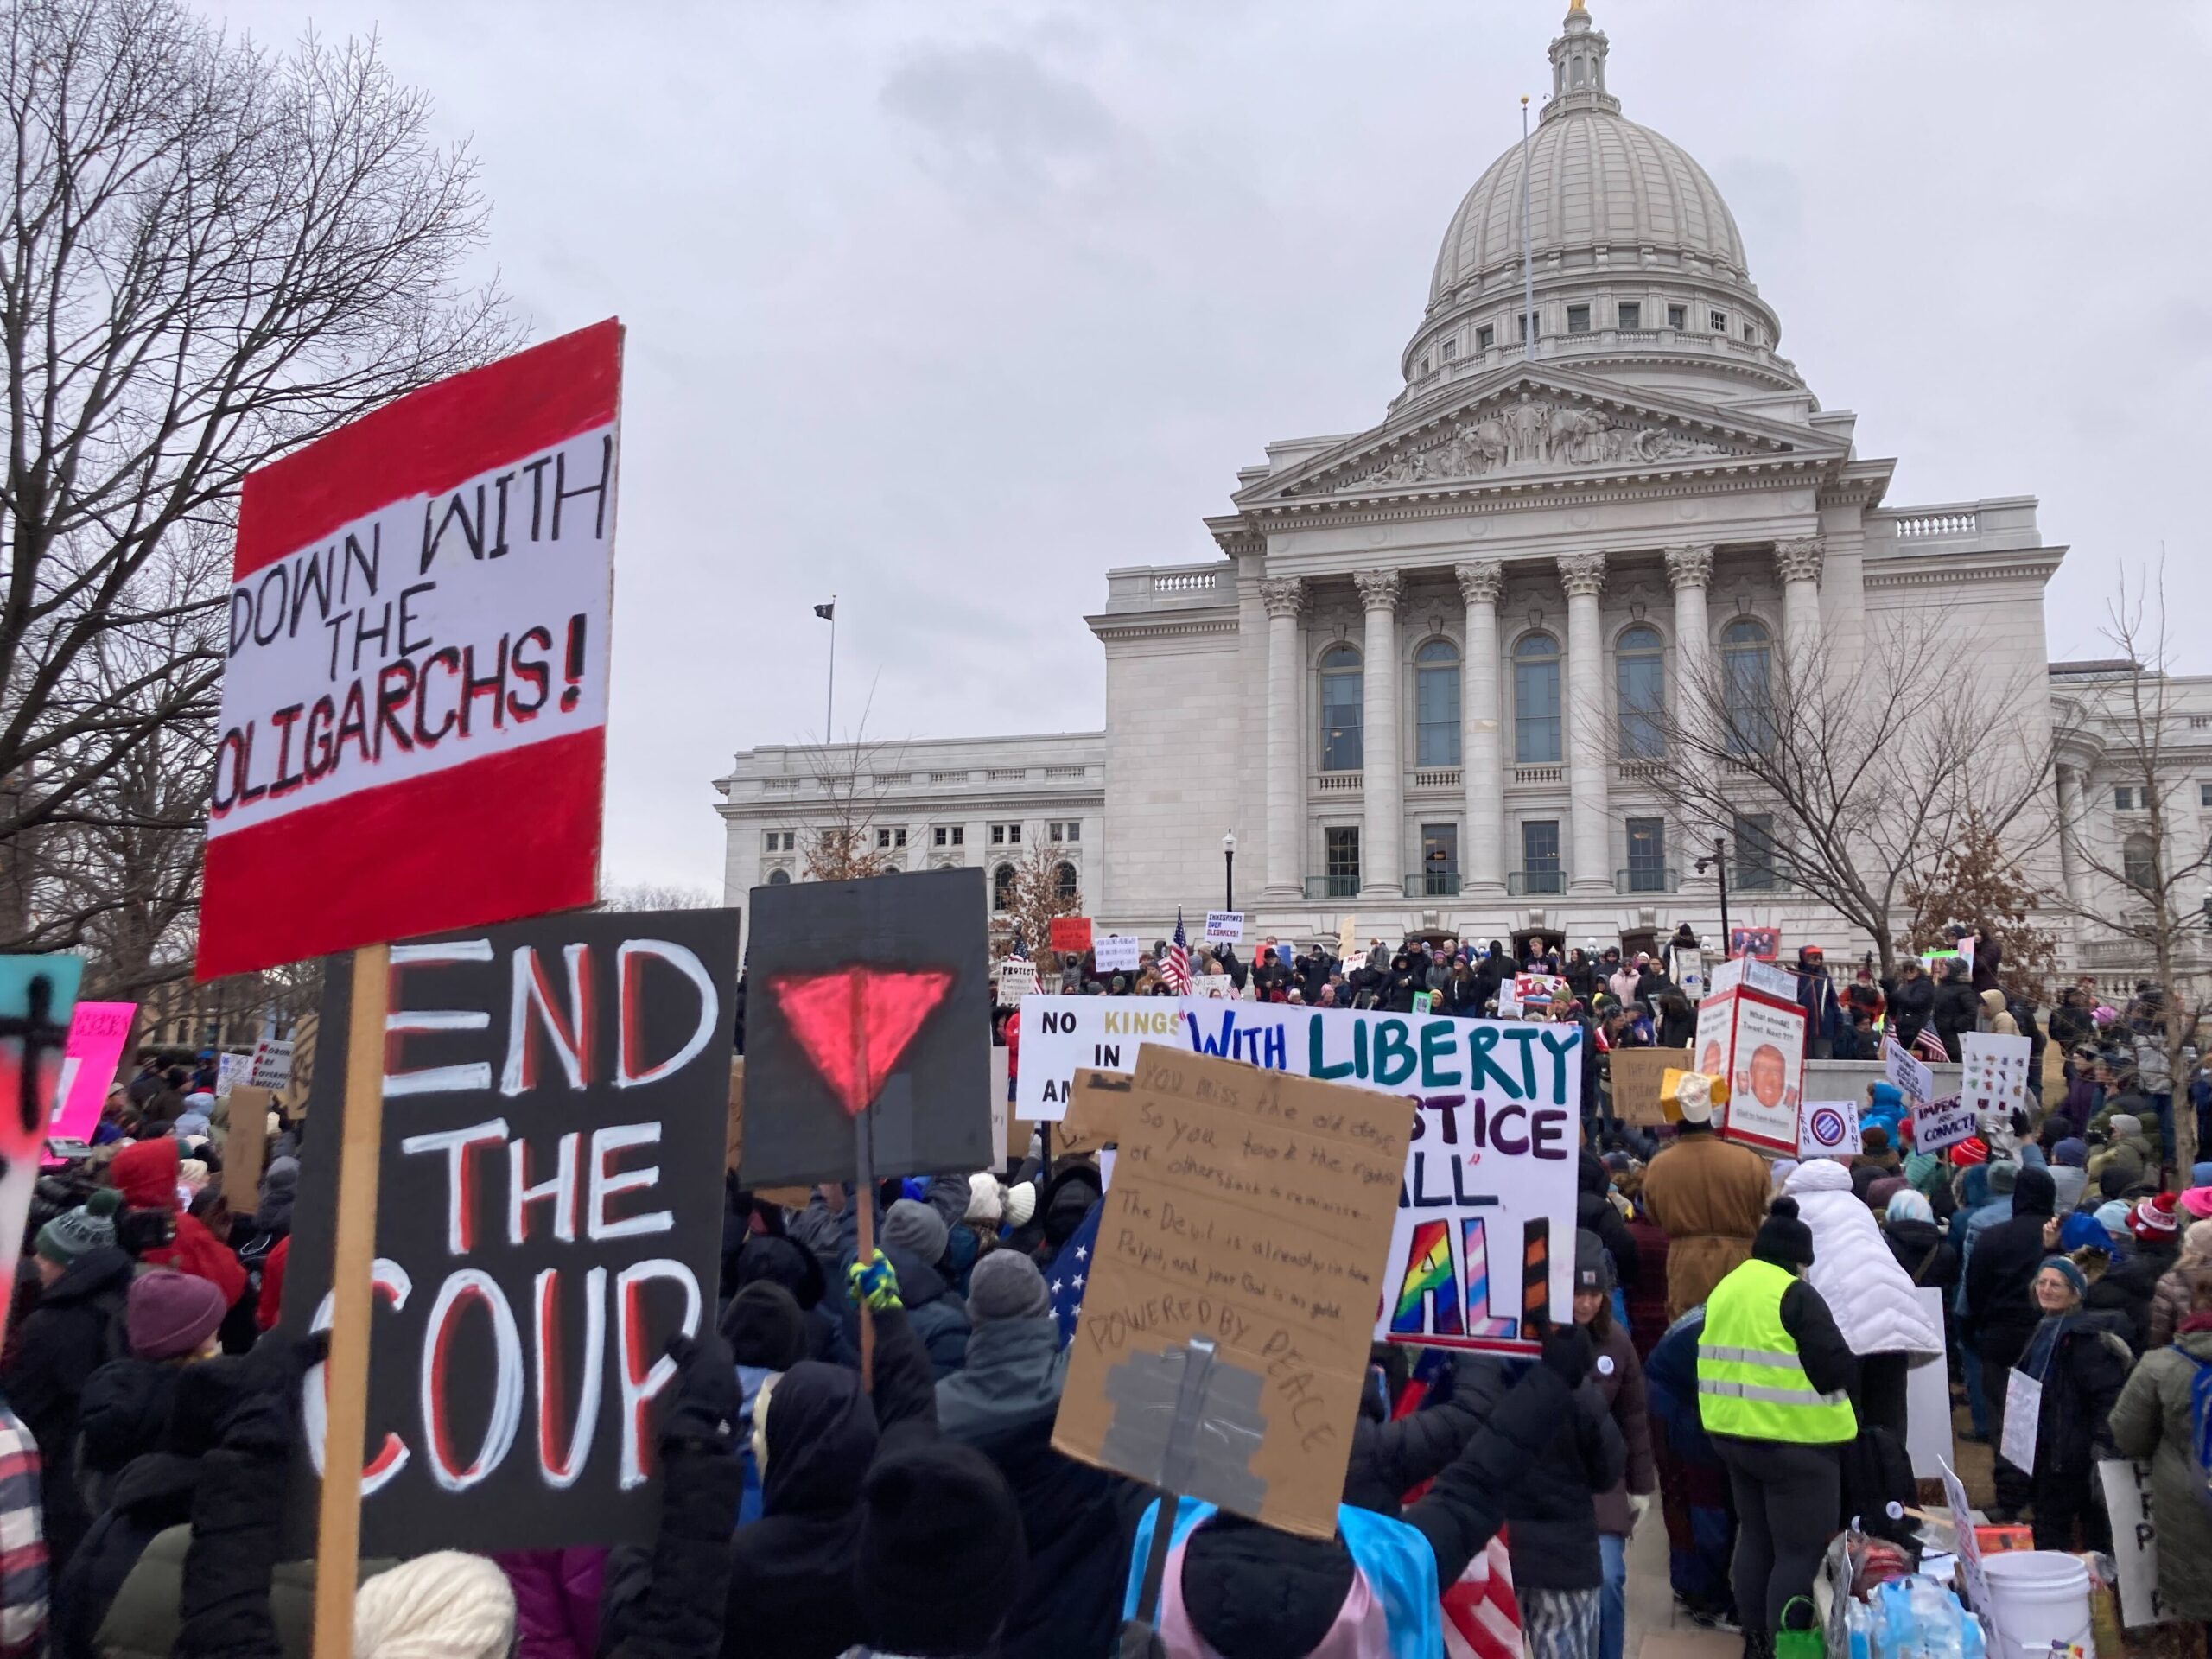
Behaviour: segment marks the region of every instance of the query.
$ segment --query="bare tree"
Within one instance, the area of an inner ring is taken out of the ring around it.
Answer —
[[[2194,840],[2193,819],[2176,814],[2168,794],[2177,785],[2168,760],[2169,728],[2176,717],[2162,563],[2132,582],[2123,567],[2104,632],[2116,655],[2112,674],[2079,683],[2079,725],[2103,750],[2099,772],[2110,786],[2129,788],[2136,815],[2127,835],[2112,849],[2091,830],[2089,791],[2078,791],[2064,830],[2076,869],[2090,878],[2086,903],[2063,893],[2054,900],[2104,934],[2128,943],[2158,989],[2156,1000],[2131,1007],[2132,1022],[2158,1042],[2171,1082],[2180,1081],[2183,1051],[2197,1046],[2207,1013],[2207,886],[2212,880],[2212,848]],[[2183,1182],[2196,1157],[2195,1112],[2173,1111],[2175,1178]]]
[[[630,883],[608,883],[604,886],[601,904],[602,909],[620,912],[641,912],[714,908],[722,905],[722,897],[707,888],[686,884],[643,881]]]
[[[1638,776],[1669,805],[1694,842],[1731,833],[1745,816],[1772,820],[1764,843],[1734,847],[1738,874],[1761,874],[1827,904],[1875,942],[1883,972],[1892,972],[1913,887],[1929,881],[1946,849],[1969,822],[2035,845],[2049,827],[2037,819],[2050,768],[2049,738],[2028,715],[2043,690],[1966,675],[1956,666],[1955,637],[1938,617],[1869,617],[1861,654],[1847,675],[1825,639],[1789,639],[1777,646],[1690,659],[1673,704],[1641,709],[1616,729],[1615,761]]]
[[[518,340],[496,285],[468,286],[461,273],[484,235],[487,211],[467,149],[434,142],[427,96],[396,84],[371,41],[330,46],[312,36],[283,56],[225,36],[177,0],[15,0],[0,22],[0,138],[12,168],[10,199],[0,231],[0,361],[6,401],[6,474],[0,485],[0,845],[48,886],[44,942],[84,942],[113,913],[100,891],[66,892],[76,874],[114,861],[54,844],[98,829],[190,833],[174,802],[111,783],[139,750],[212,717],[224,658],[225,563],[243,474],[410,390],[500,354]],[[134,920],[139,947],[160,918]]]
[[[2045,896],[2014,850],[1970,813],[1925,874],[1908,881],[1904,896],[1909,909],[1900,947],[1916,955],[1950,947],[1948,927],[1954,923],[1971,923],[1994,935],[2001,944],[1999,978],[2005,990],[2033,1006],[2050,1002],[2057,970],[2057,941],[2037,919]]]
[[[873,877],[903,866],[903,826],[878,825],[877,819],[887,791],[904,782],[903,745],[879,742],[867,737],[867,724],[873,698],[873,687],[851,742],[817,747],[805,751],[805,764],[816,792],[804,809],[794,807],[790,821],[799,828],[804,877],[815,880],[845,880]]]

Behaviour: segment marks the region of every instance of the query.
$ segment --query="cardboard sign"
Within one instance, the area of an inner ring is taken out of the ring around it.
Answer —
[[[1027,959],[1007,957],[995,964],[994,970],[997,1004],[1001,1007],[1017,1006],[1024,996],[1033,994],[1038,987],[1038,973],[1034,962]]]
[[[1730,1090],[1723,1135],[1786,1157],[1797,1155],[1803,1085],[1805,1015],[1802,1007],[1747,988],[1710,994],[1699,1007],[1694,1046],[1697,1072],[1726,1078]]]
[[[1092,947],[1095,967],[1099,974],[1105,975],[1117,972],[1135,973],[1138,969],[1141,946],[1137,936],[1104,935],[1095,938]]]
[[[1668,1121],[1662,1100],[1662,1082],[1667,1070],[1683,1068],[1689,1052],[1681,1048],[1628,1047],[1613,1049],[1605,1058],[1611,1079],[1613,1115],[1620,1121],[1636,1126],[1656,1126]]]
[[[1206,916],[1205,938],[1209,943],[1240,943],[1243,938],[1244,917],[1243,912],[1230,911],[1209,911]]]
[[[88,1141],[98,1125],[135,1017],[135,1002],[77,1002],[70,1019],[65,1051],[45,1134],[49,1137]]]
[[[224,1139],[221,1188],[226,1203],[235,1216],[251,1216],[258,1205],[260,1185],[269,1138],[266,1129],[267,1116],[275,1103],[269,1090],[250,1084],[239,1084],[232,1092],[229,1108],[229,1127]]]
[[[369,1462],[362,1481],[361,1550],[367,1554],[607,1544],[651,1538],[663,1503],[652,1484],[656,1408],[676,1373],[665,1342],[712,1318],[720,1249],[739,916],[733,909],[579,913],[392,947],[368,1402]],[[315,1133],[307,1138],[284,1300],[283,1329],[296,1339],[328,1319],[337,1154],[341,1145],[352,959],[327,964]],[[306,1384],[307,1433],[294,1480],[291,1547],[311,1550],[324,1420],[321,1377]]]
[[[1378,1339],[1524,1355],[1536,1351],[1522,1305],[1532,1229],[1547,1239],[1535,1291],[1557,1320],[1568,1319],[1584,1033],[1577,1023],[1529,1023],[1330,1009],[1281,1004],[1039,996],[1025,1002],[1019,1113],[1042,1121],[1066,1115],[1078,1068],[1127,1073],[1141,1045],[1160,1045],[1409,1096],[1419,1109],[1403,1173]]]
[[[257,1044],[251,1058],[250,1076],[252,1086],[261,1090],[281,1090],[290,1087],[294,1046],[288,1040],[264,1039]]]
[[[219,1099],[227,1099],[236,1086],[250,1080],[252,1066],[251,1055],[222,1052],[217,1057],[218,1073],[214,1093]]]
[[[1347,915],[1343,918],[1337,941],[1337,957],[1340,962],[1351,963],[1357,954],[1357,943],[1356,916]]]
[[[1978,1115],[1993,1113],[2008,1120],[2013,1111],[2025,1109],[2031,1040],[2025,1036],[1966,1033],[1960,1036],[1961,1073],[1960,1101]]]
[[[1893,1038],[1885,1038],[1883,1046],[1884,1076],[1899,1090],[1908,1116],[1916,1115],[1934,1101],[1934,1080],[1929,1068],[1903,1048]]]
[[[988,1097],[992,1127],[991,1136],[996,1161],[994,1166],[1002,1166],[1009,1160],[1012,1130],[1009,1071],[1011,1052],[1006,1048],[994,1045],[989,1052]],[[1024,1155],[1027,1150],[1025,1136]]]
[[[1122,1111],[1122,1137],[1052,1443],[1067,1456],[1213,1503],[1226,1510],[1305,1537],[1332,1537],[1368,1363],[1370,1311],[1383,1291],[1385,1255],[1413,1116],[1404,1100],[1146,1044]],[[1218,1345],[1198,1407],[1187,1467],[1166,1466],[1179,1373],[1175,1351],[1192,1337],[1211,1338]]]
[[[1798,1158],[1825,1157],[1849,1159],[1863,1152],[1858,1104],[1854,1100],[1805,1103],[1801,1106]]]
[[[1090,918],[1080,916],[1062,916],[1050,918],[1048,938],[1050,948],[1055,951],[1080,955],[1090,948],[1092,938],[1091,923]]]
[[[2121,1624],[2131,1630],[2181,1619],[2158,1589],[2158,1537],[2152,1511],[2150,1462],[2113,1459],[2100,1460],[2097,1466],[2112,1534],[2112,1553],[2116,1570]]]
[[[866,1084],[874,1167],[887,1175],[976,1172],[993,1161],[994,1146],[988,1097],[990,1032],[986,877],[979,868],[847,882],[791,884],[753,888],[747,1033],[748,1106],[741,1177],[748,1186],[808,1184],[852,1178],[855,1130],[842,1096],[810,1051],[810,1014],[847,1014],[858,997],[869,1050],[868,1077],[853,1079],[851,1055],[823,1054],[834,1074]],[[1021,1031],[1025,1077],[1033,1023],[1025,1014]]]
[[[1935,1103],[1914,1114],[1912,1122],[1914,1149],[1923,1153],[1939,1152],[1974,1136],[1977,1130],[1977,1116],[1973,1109],[1955,1098]]]
[[[196,969],[203,981],[383,941],[586,906],[594,899],[603,784],[621,330],[611,320],[414,392],[246,477],[240,499]]]
[[[0,1096],[11,1109],[0,1110],[0,1329],[5,1326],[22,1250],[29,1205],[40,1173],[48,1125],[60,1088],[66,1049],[84,965],[81,956],[59,954],[0,956]]]
[[[1055,1151],[1074,1155],[1090,1155],[1118,1141],[1122,1109],[1129,1094],[1126,1075],[1083,1069],[1077,1071],[1066,1115],[1058,1124],[1054,1135]]]
[[[1739,926],[1731,929],[1729,950],[1732,957],[1754,957],[1771,962],[1778,956],[1780,946],[1779,930],[1772,927],[1760,928]]]

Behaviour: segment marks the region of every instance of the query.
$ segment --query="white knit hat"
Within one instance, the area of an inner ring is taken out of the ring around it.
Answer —
[[[1007,1189],[1003,1208],[1003,1218],[1007,1225],[1018,1228],[1027,1224],[1033,1216],[1037,1202],[1037,1192],[1033,1183],[1022,1180]]]
[[[354,1601],[353,1659],[506,1659],[516,1630],[516,1603],[505,1573],[486,1558],[456,1551],[439,1551],[405,1562],[361,1583]]]
[[[1004,1193],[995,1176],[987,1172],[977,1172],[969,1177],[970,1198],[963,1217],[968,1220],[995,1224],[1000,1220],[1004,1208]]]

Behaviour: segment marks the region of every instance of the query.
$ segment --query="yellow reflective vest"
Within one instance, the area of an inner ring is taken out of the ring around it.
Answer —
[[[1796,1343],[1783,1326],[1779,1308],[1783,1294],[1797,1280],[1781,1266],[1754,1258],[1734,1268],[1714,1289],[1706,1303],[1706,1321],[1698,1350],[1697,1373],[1700,1421],[1707,1433],[1804,1445],[1850,1441],[1858,1434],[1855,1413],[1846,1394],[1818,1392],[1802,1369]]]

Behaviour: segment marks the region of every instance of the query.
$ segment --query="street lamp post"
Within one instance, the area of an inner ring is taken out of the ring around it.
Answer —
[[[1233,867],[1236,847],[1236,838],[1233,830],[1224,834],[1222,842],[1225,866],[1224,910],[1235,910],[1233,887]]]
[[[1710,857],[1700,857],[1695,863],[1695,869],[1701,876],[1711,866],[1718,874],[1721,936],[1724,958],[1732,954],[1732,939],[1728,917],[1725,838],[1716,837],[1713,843],[1713,851]]]

